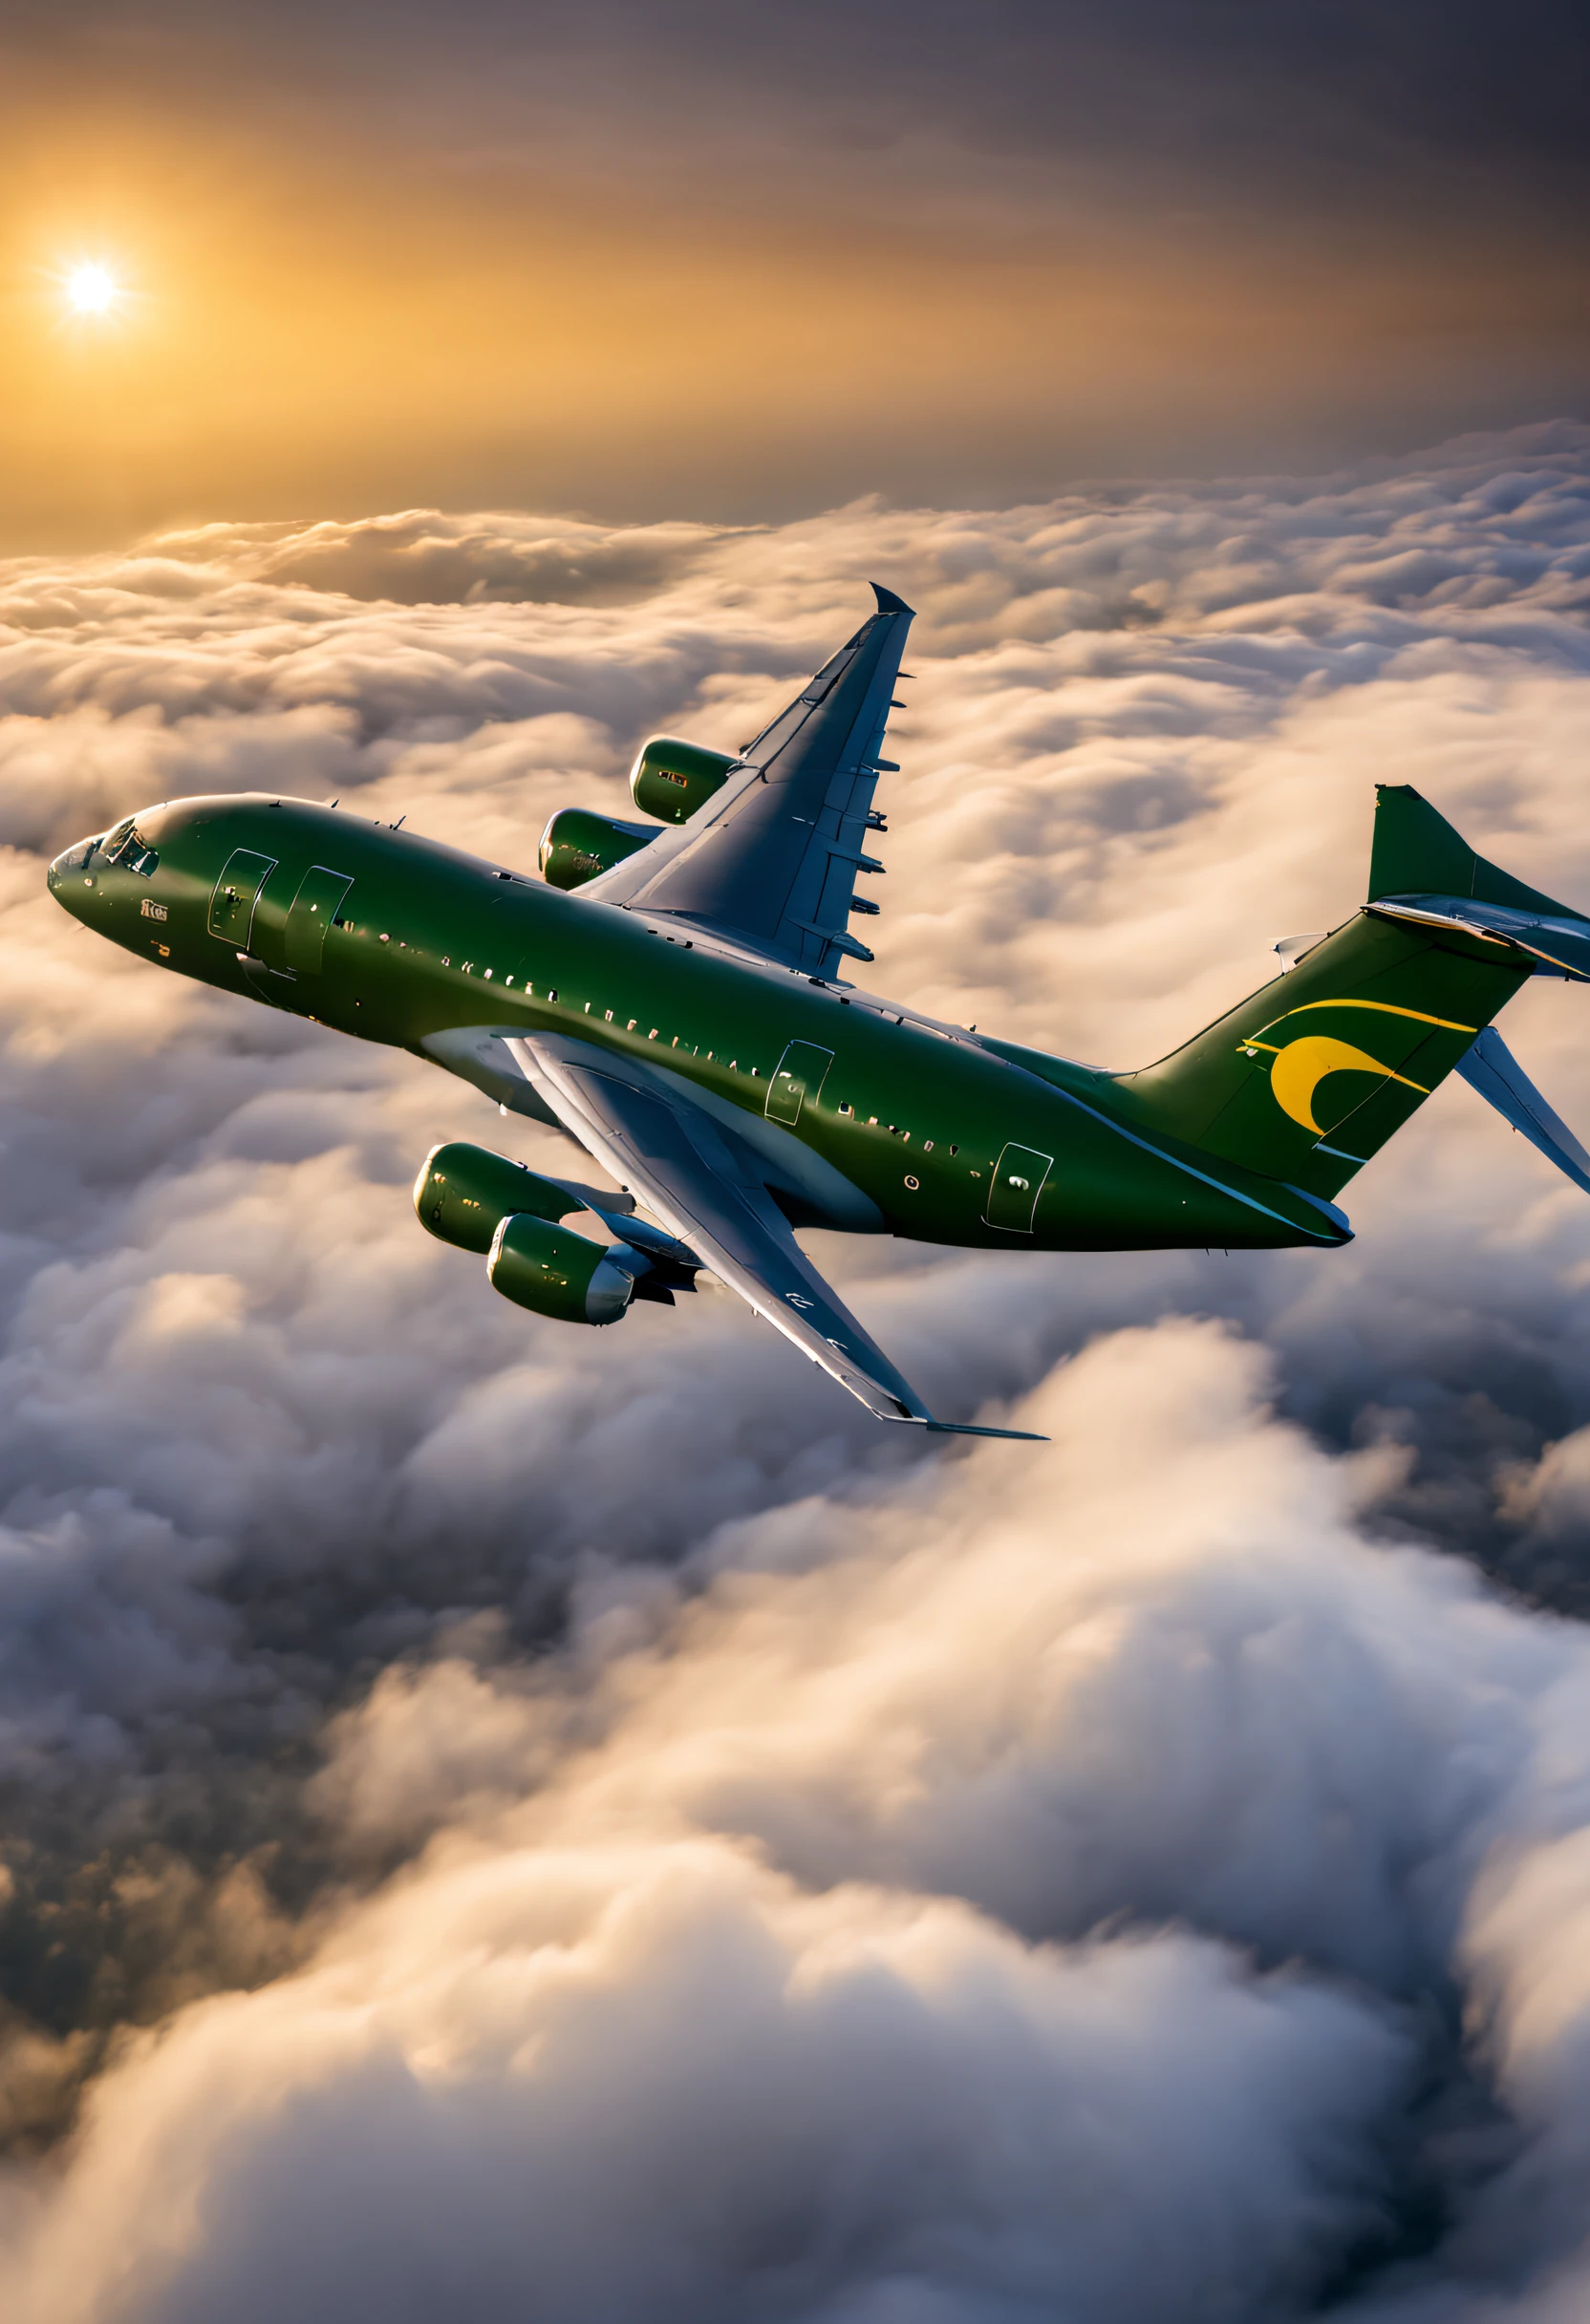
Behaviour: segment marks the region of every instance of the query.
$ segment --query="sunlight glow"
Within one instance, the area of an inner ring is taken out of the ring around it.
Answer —
[[[74,269],[66,280],[65,289],[68,301],[74,311],[83,314],[103,314],[111,309],[119,294],[119,285],[102,265],[87,263]]]

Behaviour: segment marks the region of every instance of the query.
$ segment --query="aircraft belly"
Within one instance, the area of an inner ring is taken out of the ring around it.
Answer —
[[[1030,1236],[985,1230],[984,1239],[997,1246],[1083,1250],[1150,1248],[1266,1248],[1321,1239],[1300,1229],[1293,1217],[1260,1198],[1244,1198],[1208,1176],[1185,1170],[1151,1150],[1134,1149],[1106,1131],[1107,1142],[1055,1140],[1061,1151],[1039,1196]]]

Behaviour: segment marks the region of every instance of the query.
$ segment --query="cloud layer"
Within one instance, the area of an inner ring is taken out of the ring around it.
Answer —
[[[941,1409],[1017,1409],[1056,1442],[937,1455],[875,1426],[725,1297],[582,1339],[494,1301],[478,1267],[417,1233],[405,1193],[419,1155],[450,1133],[554,1152],[436,1072],[156,975],[68,923],[41,893],[48,853],[150,798],[270,782],[526,864],[554,805],[619,805],[634,742],[655,727],[733,745],[854,622],[872,573],[919,605],[872,982],[950,1017],[1109,1064],[1147,1061],[1267,975],[1276,937],[1340,919],[1362,894],[1373,780],[1415,781],[1483,850],[1556,894],[1590,903],[1577,770],[1590,698],[1590,436],[1562,427],[1463,443],[1363,475],[1136,492],[991,514],[852,508],[783,529],[604,528],[508,514],[189,531],[115,557],[17,562],[0,574],[0,1133],[8,1201],[0,1243],[0,1775],[8,1797],[0,1946],[6,2307],[26,2320],[516,2313],[531,2282],[556,2315],[956,2324],[1042,2316],[1557,2318],[1579,2306],[1590,1732],[1584,1723],[1590,1417],[1584,1203],[1460,1087],[1444,1090],[1351,1193],[1359,1241],[1346,1253],[1026,1259],[824,1243],[861,1314]],[[1546,985],[1514,1004],[1507,1034],[1570,1120],[1590,1119],[1576,994]]]

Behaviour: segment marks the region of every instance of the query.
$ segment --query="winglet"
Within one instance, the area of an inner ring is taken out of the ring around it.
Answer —
[[[900,613],[913,614],[913,611],[901,597],[873,581],[870,585],[873,589],[879,613]]]

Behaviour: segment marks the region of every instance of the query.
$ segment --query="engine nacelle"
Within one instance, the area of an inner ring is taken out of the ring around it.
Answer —
[[[674,738],[656,736],[644,744],[631,770],[632,799],[639,809],[664,823],[682,824],[721,788],[731,769],[741,763],[734,757]]]
[[[540,839],[539,863],[544,879],[564,891],[573,890],[628,858],[658,836],[651,828],[572,807],[553,814]]]
[[[583,1207],[580,1197],[507,1157],[464,1142],[438,1144],[421,1167],[413,1191],[415,1212],[427,1231],[455,1247],[481,1254],[488,1253],[502,1219],[517,1214],[531,1214],[552,1221]]]
[[[671,1306],[677,1291],[692,1291],[701,1263],[689,1248],[656,1226],[633,1216],[625,1220],[624,1238],[605,1247],[556,1223],[594,1199],[601,1216],[616,1225],[600,1197],[544,1177],[515,1160],[462,1141],[434,1147],[417,1178],[412,1194],[417,1215],[427,1231],[457,1248],[488,1255],[488,1276],[494,1287],[522,1306],[558,1320],[601,1325],[618,1320],[634,1298]]]
[[[641,1270],[646,1262],[623,1245],[603,1246],[531,1213],[520,1213],[502,1218],[489,1248],[488,1273],[493,1288],[525,1308],[558,1321],[603,1325],[620,1319],[635,1293],[635,1277],[619,1260],[629,1259]]]

